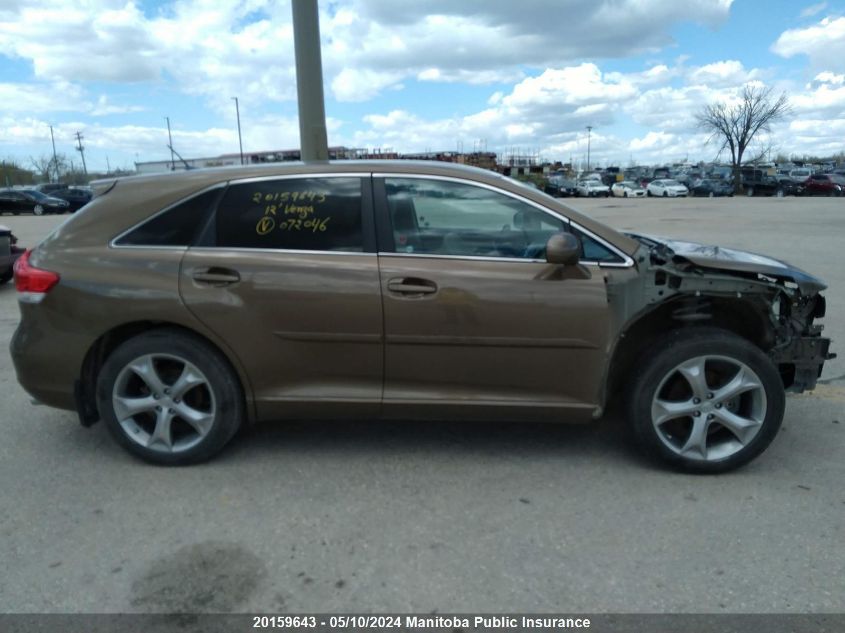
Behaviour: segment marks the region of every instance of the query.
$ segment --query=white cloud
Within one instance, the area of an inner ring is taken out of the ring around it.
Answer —
[[[800,16],[801,18],[805,18],[814,16],[823,11],[827,8],[828,4],[827,2],[820,2],[815,4],[807,6],[801,11]]]
[[[742,63],[736,60],[725,60],[698,67],[691,71],[688,78],[688,83],[699,85],[705,85],[709,87],[728,87],[749,82],[757,78],[760,72],[755,69],[749,71],[745,69]]]
[[[791,29],[783,32],[771,47],[773,52],[787,59],[797,55],[807,55],[813,67],[837,70],[845,70],[845,17],[827,17],[812,26]]]
[[[370,100],[379,94],[385,88],[396,88],[402,76],[400,73],[383,73],[366,69],[345,68],[336,75],[331,84],[331,88],[335,99],[342,102],[358,102]]]

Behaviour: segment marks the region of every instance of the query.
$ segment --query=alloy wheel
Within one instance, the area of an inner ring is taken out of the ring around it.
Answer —
[[[694,357],[678,365],[667,373],[661,381],[652,400],[651,419],[660,441],[676,454],[684,458],[699,461],[723,460],[739,452],[757,436],[766,417],[767,403],[765,388],[761,379],[749,366],[733,358],[715,355]]]
[[[216,400],[208,379],[196,366],[179,356],[168,354],[148,354],[136,358],[123,367],[116,379],[112,394],[112,405],[118,422],[128,438],[147,449],[167,453],[178,453],[191,449],[206,437],[214,425],[216,410]]]

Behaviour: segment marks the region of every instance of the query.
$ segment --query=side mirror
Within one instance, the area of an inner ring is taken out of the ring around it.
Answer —
[[[581,253],[581,245],[579,239],[574,235],[570,233],[556,233],[549,238],[546,245],[546,261],[552,264],[573,265],[578,263]]]

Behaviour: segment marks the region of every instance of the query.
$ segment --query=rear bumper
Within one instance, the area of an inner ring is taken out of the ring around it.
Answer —
[[[8,271],[12,268],[16,260],[23,254],[23,250],[16,251],[12,250],[14,251],[8,254],[0,255],[0,274],[6,273]]]
[[[79,376],[80,367],[87,347],[75,337],[47,337],[37,322],[37,317],[24,317],[15,331],[10,344],[10,352],[19,382],[26,392],[41,403],[61,409],[76,410],[73,386],[75,381]],[[61,350],[61,361],[57,361],[57,350]],[[21,305],[24,310],[31,306]]]

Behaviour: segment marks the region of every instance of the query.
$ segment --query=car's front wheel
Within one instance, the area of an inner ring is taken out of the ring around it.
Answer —
[[[42,205],[38,204],[37,204],[33,207],[33,211],[34,215],[40,216],[44,214],[44,209]]]
[[[206,460],[218,453],[233,436],[240,426],[244,417],[243,396],[238,378],[223,355],[201,338],[176,329],[163,328],[142,334],[123,343],[108,357],[99,374],[97,385],[97,404],[101,416],[118,442],[130,452],[147,461],[170,465],[184,465]]]
[[[636,377],[629,386],[628,405],[633,428],[640,443],[649,453],[682,470],[703,473],[721,473],[744,465],[762,452],[773,440],[782,422],[785,404],[784,388],[778,372],[765,354],[751,342],[730,332],[713,328],[688,328],[675,331],[650,348],[660,350],[641,358]]]

